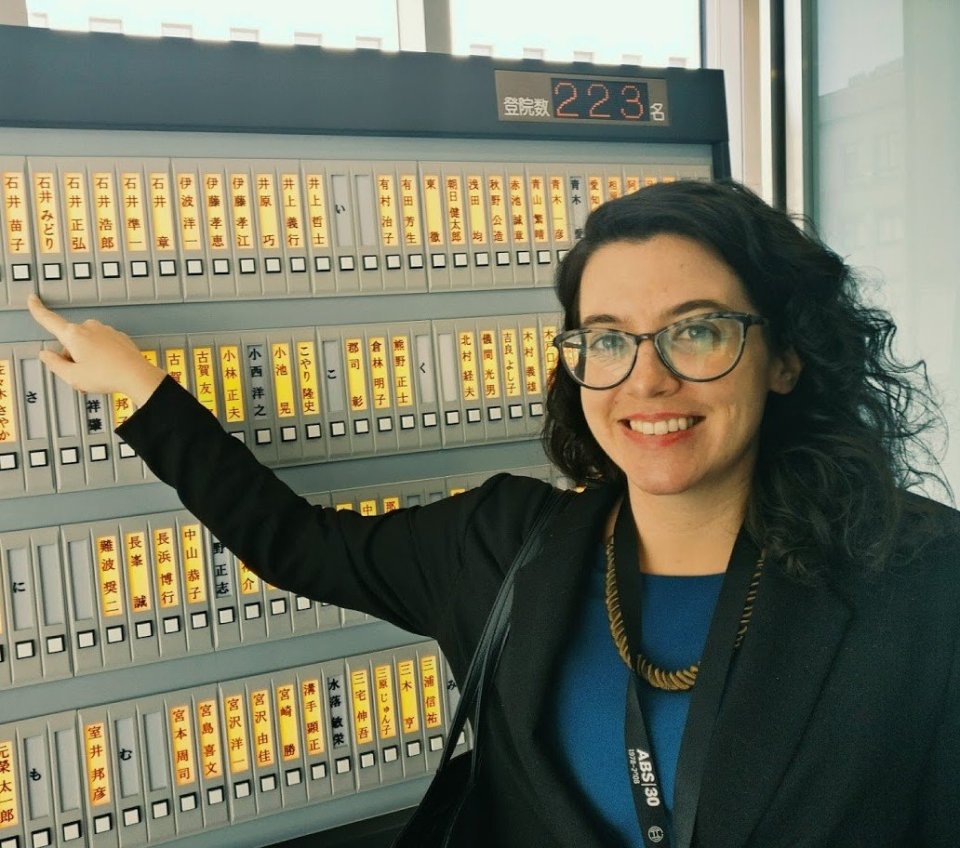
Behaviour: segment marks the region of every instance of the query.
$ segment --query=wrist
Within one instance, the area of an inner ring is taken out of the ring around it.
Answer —
[[[146,403],[165,377],[166,373],[162,369],[143,360],[143,367],[139,369],[130,388],[126,393],[137,407],[141,407]]]

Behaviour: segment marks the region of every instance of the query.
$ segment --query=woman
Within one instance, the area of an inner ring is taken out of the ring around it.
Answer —
[[[557,286],[566,325],[557,340],[562,362],[550,385],[544,444],[557,466],[587,490],[566,495],[537,555],[517,577],[510,634],[485,711],[481,771],[487,833],[460,834],[460,844],[527,846],[698,845],[708,848],[960,846],[960,621],[959,522],[956,511],[904,491],[920,477],[908,454],[935,413],[926,393],[887,352],[895,328],[885,314],[862,307],[843,261],[741,186],[683,182],[653,186],[598,208],[559,271]],[[542,482],[502,475],[455,499],[372,518],[308,506],[261,466],[185,392],[142,358],[129,338],[96,322],[71,325],[33,301],[30,311],[65,346],[65,354],[44,353],[45,364],[71,384],[88,392],[124,391],[141,407],[118,431],[211,531],[271,584],[377,616],[436,639],[461,680],[501,580],[550,490]]]

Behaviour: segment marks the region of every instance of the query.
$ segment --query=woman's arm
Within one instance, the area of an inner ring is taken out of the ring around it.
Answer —
[[[101,393],[124,392],[140,407],[117,431],[159,478],[176,489],[182,503],[229,549],[270,584],[337,605],[367,612],[411,631],[438,637],[456,597],[468,598],[478,614],[491,598],[527,527],[550,487],[538,481],[502,476],[470,492],[429,505],[371,517],[312,506],[255,459],[246,446],[224,432],[217,419],[163,371],[145,362],[131,338],[97,321],[72,324],[33,299],[30,312],[65,345],[63,354],[46,353],[42,361],[77,390]],[[469,578],[461,579],[467,550],[472,561]]]
[[[182,503],[242,561],[272,585],[335,604],[367,612],[416,632],[437,637],[438,617],[450,604],[464,560],[463,543],[477,534],[476,512],[492,493],[506,494],[504,487],[493,484],[429,505],[372,516],[314,506],[291,490],[272,470],[260,464],[243,443],[225,433],[217,419],[171,378],[166,377],[144,405],[116,430],[160,479],[175,487]],[[495,528],[486,525],[501,521],[500,535],[510,538],[510,518],[499,509],[499,518],[481,517],[490,550],[501,548]]]

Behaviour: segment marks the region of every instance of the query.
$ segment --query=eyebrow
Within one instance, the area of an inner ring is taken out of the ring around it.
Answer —
[[[696,299],[683,302],[668,309],[662,315],[663,319],[677,317],[694,310],[707,309],[718,311],[736,311],[727,304],[711,299]],[[622,323],[622,319],[608,314],[598,314],[588,316],[579,323],[584,327],[599,323]]]

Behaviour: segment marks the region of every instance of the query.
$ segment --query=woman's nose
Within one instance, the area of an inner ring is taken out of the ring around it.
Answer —
[[[665,394],[676,390],[681,382],[667,367],[660,357],[651,339],[646,339],[639,344],[634,365],[624,384],[632,393],[645,396]]]

